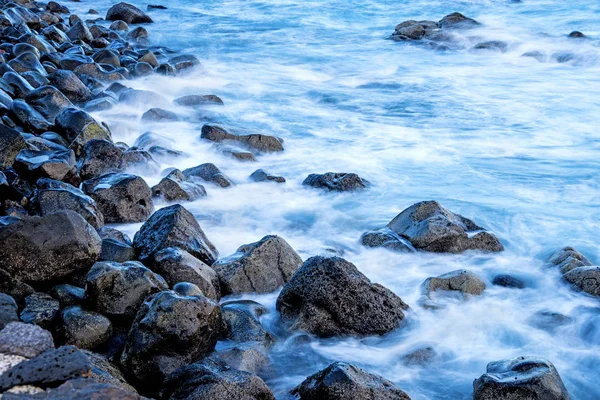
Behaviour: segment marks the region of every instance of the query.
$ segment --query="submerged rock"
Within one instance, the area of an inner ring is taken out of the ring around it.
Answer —
[[[394,251],[404,253],[408,253],[416,251],[410,242],[390,229],[386,227],[383,228],[366,232],[361,236],[360,241],[363,246],[372,248],[381,247]]]
[[[284,177],[280,176],[272,175],[268,173],[262,169],[258,169],[251,174],[249,178],[253,181],[256,182],[267,182],[269,181],[279,183],[285,183],[286,179]]]
[[[211,163],[206,163],[198,166],[186,169],[183,172],[184,175],[190,179],[200,179],[209,182],[213,183],[218,186],[225,188],[233,185],[233,183],[229,177],[222,173],[218,167]]]
[[[510,275],[504,274],[500,274],[495,276],[492,282],[495,285],[509,288],[522,289],[526,287],[525,282],[518,278]]]
[[[267,308],[260,304],[251,300],[234,300],[222,304],[221,308],[223,317],[226,327],[225,334],[227,338],[235,342],[253,342],[268,345],[276,340],[264,327],[258,318],[268,312]]]
[[[593,296],[600,297],[600,267],[594,267],[589,259],[581,253],[571,247],[566,247],[552,254],[548,262],[552,266],[558,267],[563,276],[563,278],[566,282],[570,283],[573,288],[579,291],[582,291]]]
[[[188,179],[180,170],[175,169],[171,172],[156,185],[152,187],[152,191],[153,197],[161,197],[166,201],[178,201],[176,200],[192,201],[207,195],[205,188],[201,185]]]
[[[311,174],[301,183],[306,186],[310,186],[316,188],[323,188],[332,191],[351,191],[365,188],[369,186],[369,182],[361,178],[357,174],[351,173],[338,173],[329,172],[322,174]]]
[[[437,277],[431,277],[426,279],[421,286],[423,297],[420,303],[427,308],[440,308],[441,306],[435,301],[434,292],[440,291],[449,294],[452,292],[458,294],[462,300],[466,299],[468,295],[481,295],[486,287],[485,283],[475,274],[466,270],[456,270]]]
[[[174,100],[174,103],[181,106],[192,107],[208,105],[224,105],[223,101],[216,95],[187,95],[178,98]]]
[[[204,125],[202,128],[201,138],[216,142],[227,142],[238,143],[256,150],[264,152],[272,152],[283,151],[283,147],[282,140],[273,136],[258,134],[253,134],[239,135],[230,133],[221,127],[213,125]]]

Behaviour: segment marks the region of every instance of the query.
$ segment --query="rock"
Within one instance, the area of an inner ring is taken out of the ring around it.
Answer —
[[[110,141],[106,140],[92,139],[85,144],[78,162],[78,170],[82,179],[88,179],[100,176],[107,173],[114,173],[120,171],[121,161],[123,155],[123,151]]]
[[[179,117],[173,112],[159,108],[151,108],[142,115],[142,121],[149,122],[161,122],[178,121]]]
[[[81,304],[83,301],[85,292],[83,288],[68,284],[60,284],[53,287],[50,293],[53,298],[57,299],[62,307],[66,307]]]
[[[132,30],[127,34],[126,39],[134,42],[142,40],[148,38],[149,34],[147,30],[145,28],[141,27],[136,27],[136,28]]]
[[[430,346],[421,347],[402,356],[402,361],[404,365],[409,366],[425,366],[433,364],[439,357],[437,353],[434,348]]]
[[[108,49],[102,49],[93,54],[93,59],[94,61],[101,64],[107,64],[119,67],[121,66],[118,52],[114,50]]]
[[[165,377],[177,369],[187,365],[213,350],[222,330],[221,312],[217,304],[203,296],[182,296],[172,291],[162,291],[146,300],[139,311],[128,335],[120,360],[121,366],[138,382],[144,382],[143,390],[152,393],[157,391]]]
[[[60,308],[60,303],[49,295],[41,292],[36,292],[25,298],[25,306],[21,312],[20,317],[22,322],[35,324],[45,329],[51,329],[58,315]]]
[[[2,170],[12,166],[18,154],[23,150],[27,148],[27,144],[19,132],[0,123],[0,170]]]
[[[25,149],[20,152],[15,159],[14,166],[16,170],[26,178],[35,181],[40,178],[48,178],[56,180],[67,180],[71,177],[76,174],[75,159],[75,155],[72,150],[58,151],[42,151]]]
[[[231,179],[221,172],[214,164],[210,163],[206,163],[198,166],[186,169],[183,172],[185,176],[191,179],[199,179],[216,184],[216,185],[224,188],[229,187],[233,185]]]
[[[154,210],[151,190],[144,180],[140,177],[135,175],[118,173],[109,173],[85,181],[82,185],[84,192],[94,199],[102,212],[105,222],[112,223],[135,222],[142,222],[147,220]]]
[[[405,400],[410,400],[409,396],[394,384],[378,375],[372,374],[351,364],[343,362],[335,362],[324,369],[309,377],[290,392],[301,400],[319,399],[324,400],[344,400],[348,399],[359,400],[386,400],[390,399]]]
[[[575,38],[577,39],[582,38],[586,38],[587,36],[581,32],[579,31],[573,31],[567,36],[570,38]]]
[[[54,1],[50,1],[46,6],[47,11],[55,13],[68,14],[70,13],[69,9],[65,6],[61,5],[58,3]]]
[[[60,316],[60,321],[58,328],[65,343],[76,346],[82,349],[93,349],[105,343],[112,333],[112,325],[109,319],[100,314],[82,309],[80,306],[69,306],[61,311]]]
[[[56,124],[57,132],[63,136],[70,144],[76,155],[79,155],[87,142],[93,139],[99,139],[111,141],[111,136],[108,129],[96,122],[94,118],[85,111],[73,108],[67,108],[60,113],[56,118]]]
[[[557,251],[550,257],[548,261],[550,265],[558,267],[561,273],[565,274],[570,271],[580,267],[592,266],[591,262],[588,258],[578,251],[571,247],[566,247],[562,249]]]
[[[65,70],[57,70],[57,71],[49,75],[48,78],[53,86],[62,92],[70,101],[78,103],[85,102],[91,100],[92,94],[89,88],[85,86],[81,80],[71,71]]]
[[[79,215],[72,211],[60,211],[43,217],[6,218],[0,218],[0,267],[17,279],[27,282],[43,282],[59,278],[78,271],[85,271],[94,263],[100,253],[101,247],[101,240],[93,228]]]
[[[542,330],[548,331],[548,332],[552,333],[558,328],[570,324],[574,322],[573,318],[559,313],[548,310],[540,310],[531,316],[527,321],[530,325]]]
[[[507,51],[508,47],[507,43],[500,41],[494,40],[496,41],[491,41],[481,42],[475,45],[472,49],[473,50],[486,50],[499,52],[504,53]]]
[[[180,72],[197,67],[201,65],[199,60],[194,56],[185,54],[183,55],[176,56],[168,60],[168,64],[174,67],[177,72]]]
[[[421,40],[426,36],[439,29],[439,25],[432,21],[419,21],[409,20],[411,21],[406,21],[396,26],[394,33],[391,38],[397,41],[404,40]]]
[[[467,29],[472,28],[479,27],[481,24],[473,19],[466,17],[463,14],[456,12],[448,15],[441,19],[439,22],[440,27],[447,29]]]
[[[201,138],[220,143],[221,142],[230,142],[240,144],[262,152],[274,152],[283,151],[283,147],[282,140],[273,136],[258,134],[251,134],[243,135],[231,134],[221,127],[213,125],[205,125],[202,127]]]
[[[473,400],[501,400],[524,399],[570,400],[570,396],[554,366],[548,361],[532,357],[519,357],[512,359],[492,362],[487,365],[487,373],[474,381],[473,385],[474,391]]]
[[[187,179],[187,178],[181,171],[176,169],[171,172],[156,185],[151,188],[153,197],[161,197],[167,202],[180,200],[189,201],[193,201],[201,197],[205,197],[207,194],[205,188],[201,185]]]
[[[216,95],[187,95],[178,98],[174,100],[174,103],[181,106],[189,107],[193,107],[209,105],[224,105],[223,101]]]
[[[392,220],[387,226],[397,234],[409,240],[416,249],[434,252],[459,253],[468,250],[477,250],[491,252],[498,252],[503,250],[503,246],[497,238],[470,220],[443,208],[435,200],[417,203],[406,209]]]
[[[120,20],[116,20],[110,25],[109,29],[116,31],[127,31],[129,30],[129,26],[128,25],[125,21]]]
[[[219,301],[221,294],[219,279],[216,272],[210,267],[184,250],[173,247],[169,247],[161,250],[154,254],[152,261],[152,270],[161,275],[170,287],[182,282],[188,282],[194,284],[200,289],[202,294],[216,301]]]
[[[49,389],[45,393],[45,397],[39,397],[39,399],[57,400],[60,399],[109,399],[132,400],[144,400],[145,398],[132,391],[127,390],[121,387],[105,383],[98,382],[93,379],[83,379],[70,379],[58,387]]]
[[[34,132],[39,133],[47,131],[51,128],[51,123],[42,116],[37,110],[30,106],[25,101],[19,100],[14,100],[11,109],[12,114],[16,119],[17,123]]]
[[[254,181],[255,182],[265,182],[270,181],[280,183],[285,183],[286,181],[285,177],[272,175],[261,169],[259,169],[255,171],[250,175],[250,180]]]
[[[135,251],[129,238],[125,235],[115,229],[105,227],[98,232],[102,240],[102,249],[99,257],[99,261],[112,261],[120,263],[127,261],[132,261],[136,259]]]
[[[230,301],[222,304],[221,308],[224,321],[226,325],[225,335],[230,340],[241,343],[246,342],[256,342],[268,345],[273,343],[275,339],[264,327],[258,318],[267,313],[267,309],[262,305],[251,300],[239,300],[237,301]]]
[[[120,370],[104,356],[90,351],[84,350],[83,352],[91,362],[92,366],[90,378],[98,382],[118,386],[130,392],[136,393],[136,390],[128,383]]]
[[[380,229],[370,231],[365,233],[361,236],[360,241],[363,246],[372,248],[381,247],[394,251],[404,253],[410,253],[416,251],[410,242],[406,239],[397,234],[389,228],[385,227]]]
[[[20,363],[3,373],[0,377],[0,389],[4,391],[14,386],[28,384],[44,388],[44,387],[55,386],[70,379],[89,375],[91,368],[91,364],[85,355],[74,346],[64,346],[57,349],[48,350],[34,358]]]
[[[351,191],[365,188],[369,186],[369,182],[361,178],[357,174],[351,173],[336,173],[328,172],[324,174],[311,174],[301,183],[306,186],[310,186],[316,188],[323,188],[332,191]]]
[[[208,360],[202,363],[191,364],[174,372],[166,379],[161,392],[161,398],[198,400],[202,399],[221,400],[276,400],[273,395],[262,379],[250,373],[228,368],[224,363]]]
[[[36,192],[34,200],[41,216],[45,216],[52,213],[62,210],[70,210],[78,213],[91,225],[95,228],[101,228],[104,224],[104,218],[100,210],[93,199],[85,194],[80,190],[68,184],[52,180],[45,178],[41,178],[37,183],[39,188]]]
[[[281,315],[282,321],[289,326],[288,331],[303,330],[321,337],[349,335],[364,335],[385,334],[399,327],[404,317],[403,310],[409,309],[407,305],[395,294],[381,285],[372,283],[352,264],[341,258],[335,257],[327,258],[318,256],[308,259],[283,288],[277,300],[276,306]]]
[[[85,300],[90,307],[118,322],[124,322],[131,321],[146,298],[151,295],[167,288],[167,284],[161,276],[157,275],[137,261],[129,261],[121,264],[113,262],[97,262],[90,270],[87,276]]]
[[[265,352],[261,347],[257,347],[253,342],[249,344],[245,344],[214,353],[210,358],[218,362],[224,363],[228,366],[236,370],[248,372],[257,375],[262,378],[267,377],[271,377],[273,373],[269,358]]]
[[[593,296],[600,297],[600,267],[585,266],[587,267],[579,267],[571,270],[564,274],[564,279],[577,289]]]
[[[23,282],[11,274],[7,273],[4,269],[0,269],[0,293],[4,293],[9,295],[14,298],[19,305],[23,305],[26,297],[35,292],[33,288],[27,284]]]
[[[198,286],[188,282],[179,282],[173,286],[173,291],[182,296],[204,296],[204,295]]]
[[[55,122],[56,117],[65,110],[74,106],[69,99],[59,90],[52,86],[42,86],[28,93],[25,99],[29,105],[33,106],[39,113],[51,123]],[[68,82],[64,82],[65,86]]]
[[[153,22],[153,20],[147,15],[136,7],[132,5],[127,3],[122,2],[112,6],[108,11],[105,19],[109,21],[123,21],[128,24],[147,23]]]
[[[19,322],[11,322],[4,327],[0,333],[0,353],[16,355],[27,358],[33,358],[50,349],[54,349],[54,342],[50,332],[36,325]]]
[[[133,243],[140,261],[148,263],[153,255],[164,248],[173,247],[181,248],[208,265],[212,265],[218,256],[218,252],[212,243],[207,238],[194,216],[181,205],[174,205],[160,209],[154,213],[135,235]]]
[[[521,279],[505,274],[500,274],[495,276],[492,282],[495,285],[509,288],[522,289],[526,287],[525,283]]]
[[[466,270],[456,270],[437,277],[430,277],[425,280],[421,287],[423,296],[420,301],[425,308],[432,308],[434,309],[442,307],[437,302],[437,294],[433,292],[443,291],[445,295],[452,293],[457,295],[462,300],[467,299],[469,295],[481,295],[486,287],[485,283],[475,274]]]
[[[18,308],[17,304],[14,299],[10,296],[4,293],[0,293],[0,330],[2,330],[5,326],[11,322],[18,321],[18,313],[17,315]]]
[[[81,40],[81,41],[89,43],[94,39],[89,29],[85,23],[80,21],[74,24],[69,31],[65,32],[71,41]]]
[[[164,10],[169,9],[165,6],[161,5],[148,5],[147,8],[149,10]]]
[[[284,285],[302,264],[302,259],[282,237],[269,235],[257,242],[241,246],[233,255],[216,261],[212,266],[218,274],[222,289],[224,294],[238,294],[250,292],[259,293],[269,293]]]

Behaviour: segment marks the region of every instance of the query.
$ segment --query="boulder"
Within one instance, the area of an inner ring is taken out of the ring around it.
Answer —
[[[272,292],[285,284],[302,264],[302,259],[284,239],[270,234],[257,242],[244,245],[238,248],[237,252],[230,256],[216,261],[212,266],[218,274],[222,289],[224,294],[239,294],[248,292],[261,293],[267,293]]]
[[[59,90],[72,102],[78,103],[90,101],[93,95],[90,90],[72,71],[66,70],[58,70],[47,76],[51,84]]]
[[[172,66],[177,72],[181,72],[197,67],[201,67],[200,61],[194,55],[184,54],[173,57],[168,60],[168,64]]]
[[[172,287],[181,282],[188,282],[194,284],[200,289],[202,294],[211,299],[219,301],[221,294],[219,279],[216,272],[212,268],[182,249],[173,247],[169,247],[161,250],[154,254],[151,262],[152,270],[161,275],[170,287]]]
[[[206,163],[198,166],[186,169],[183,171],[184,175],[190,179],[200,179],[204,181],[213,183],[218,186],[225,188],[233,185],[231,179],[221,172],[218,167],[211,163]]]
[[[487,365],[487,373],[474,381],[473,386],[473,400],[502,400],[525,399],[564,400],[570,400],[570,396],[553,364],[545,360],[532,357],[520,357],[512,359],[492,362]]]
[[[14,100],[11,107],[11,112],[18,124],[31,131],[38,133],[44,132],[49,130],[52,124],[39,112],[24,101],[22,100]]]
[[[53,400],[56,399],[108,399],[133,400],[144,400],[147,399],[132,391],[110,384],[98,382],[93,379],[78,378],[68,380],[56,388],[51,388],[46,391],[43,396],[34,398]]]
[[[527,321],[529,325],[539,329],[554,333],[559,327],[571,324],[574,322],[573,318],[563,314],[549,310],[540,310],[529,317]]]
[[[97,231],[102,240],[102,249],[99,257],[99,261],[112,261],[120,263],[127,261],[132,261],[136,259],[135,251],[132,246],[131,239],[116,229],[105,227]]]
[[[112,325],[109,319],[101,314],[83,309],[79,306],[69,306],[61,311],[58,326],[59,331],[64,343],[73,345],[81,349],[93,349],[105,343],[109,338],[112,332]]]
[[[120,171],[121,167],[121,160],[123,155],[123,151],[109,140],[93,139],[84,144],[81,155],[79,158],[77,167],[82,179],[90,179],[108,173],[115,173]]]
[[[28,104],[35,108],[47,121],[53,123],[58,115],[63,111],[73,106],[70,100],[58,89],[52,86],[41,86],[27,94],[25,98]]]
[[[4,293],[14,298],[17,303],[21,306],[24,304],[24,299],[35,291],[31,286],[23,282],[11,274],[0,268],[0,293]]]
[[[212,243],[207,238],[194,216],[181,205],[176,204],[159,210],[152,215],[135,235],[133,243],[140,261],[145,263],[150,262],[153,255],[164,248],[173,247],[181,248],[208,265],[212,265],[218,256],[218,252]]]
[[[136,261],[129,261],[121,264],[114,262],[97,262],[90,270],[87,276],[86,283],[85,302],[93,309],[111,318],[117,322],[127,322],[133,320],[142,304],[147,297],[162,290],[167,289],[167,285],[163,278]]]
[[[243,371],[251,373],[263,378],[273,377],[274,374],[270,360],[263,347],[254,343],[245,343],[247,344],[238,345],[234,347],[219,351],[210,356],[210,359],[223,363],[235,370]]]
[[[508,44],[506,42],[495,40],[491,41],[487,41],[478,43],[470,50],[475,51],[483,51],[481,50],[492,51],[502,53],[506,52],[508,48]]]
[[[161,197],[167,202],[184,200],[185,201],[192,201],[207,195],[205,188],[201,185],[188,179],[180,170],[176,169],[172,171],[156,185],[152,187],[152,191],[153,197]]]
[[[118,386],[128,391],[135,393],[137,392],[126,380],[123,374],[116,365],[111,362],[103,355],[86,350],[82,351],[91,362],[92,366],[90,378],[98,382]]]
[[[456,270],[437,277],[429,277],[422,284],[421,289],[423,296],[420,301],[424,307],[434,309],[442,307],[437,301],[437,297],[441,294],[450,295],[456,295],[461,300],[465,300],[471,295],[481,295],[486,287],[485,283],[475,274],[466,270]]]
[[[3,170],[12,166],[18,154],[23,150],[27,148],[27,144],[19,132],[0,123],[0,170]]]
[[[50,329],[52,328],[60,310],[60,303],[49,295],[42,292],[36,292],[25,298],[25,306],[20,314],[21,321],[27,323],[35,324],[45,329]]]
[[[168,290],[159,293],[147,299],[139,311],[128,335],[120,360],[120,364],[136,382],[143,382],[144,392],[154,393],[158,390],[165,377],[176,370],[197,360],[213,350],[222,330],[221,312],[218,305],[204,296],[183,296]]]
[[[19,322],[10,322],[0,332],[0,353],[15,355],[27,358],[33,358],[47,350],[54,349],[54,343],[53,338],[50,332],[36,325]]]
[[[109,29],[116,31],[127,31],[129,30],[129,26],[128,25],[125,21],[119,20],[115,20],[109,27]]]
[[[402,363],[407,366],[419,366],[421,367],[430,365],[439,360],[439,355],[433,347],[429,346],[423,346],[425,347],[420,347],[402,356]]]
[[[285,177],[280,176],[272,175],[268,173],[262,169],[258,169],[251,174],[249,178],[251,180],[255,182],[268,182],[285,183],[286,181]]]
[[[82,185],[83,191],[95,200],[104,217],[105,222],[110,223],[137,222],[142,222],[147,220],[154,210],[151,190],[143,178],[135,175],[119,173],[109,173],[85,181]]]
[[[179,117],[174,112],[170,111],[160,108],[151,108],[144,113],[141,118],[143,122],[163,122],[178,121]]]
[[[378,284],[374,284],[351,263],[339,257],[326,258],[318,256],[308,259],[283,288],[276,302],[276,308],[280,312],[282,321],[288,325],[288,331],[303,330],[321,337],[327,337],[349,335],[381,335],[392,331],[400,326],[405,316],[403,310],[409,309],[402,299],[386,288]]]
[[[66,307],[80,304],[83,302],[85,291],[83,288],[68,284],[60,284],[53,287],[50,292],[53,298],[57,299],[62,307]]]
[[[241,343],[248,342],[257,342],[262,344],[269,345],[273,343],[275,339],[264,327],[259,319],[260,317],[268,312],[267,308],[260,304],[251,300],[235,300],[223,303],[221,307],[223,319],[226,325],[225,334],[227,338],[235,342]]]
[[[416,251],[410,242],[387,227],[366,232],[361,236],[360,241],[363,246],[372,248],[381,247],[394,251],[402,253],[410,253]]]
[[[63,277],[78,271],[85,271],[96,261],[101,249],[101,240],[93,228],[78,214],[72,211],[61,211],[42,217],[26,217],[20,218],[8,217],[0,218],[0,267],[17,279],[27,282],[43,282]]]
[[[258,134],[249,134],[243,135],[231,134],[221,127],[213,125],[205,125],[202,127],[201,138],[216,142],[226,142],[237,143],[262,152],[274,152],[283,151],[283,147],[282,140],[273,136]]]
[[[577,268],[582,267],[592,266],[592,262],[584,255],[575,249],[571,247],[566,247],[560,250],[559,250],[552,254],[548,261],[550,265],[557,267],[562,274],[565,274],[570,271]]]
[[[526,287],[525,282],[519,278],[506,274],[499,274],[494,277],[492,283],[495,285],[509,288],[522,289]]]
[[[10,296],[4,293],[0,293],[0,331],[8,324],[19,320],[17,310],[18,312],[18,307],[16,301]]]
[[[351,173],[338,173],[328,172],[323,174],[310,174],[302,183],[303,185],[318,188],[322,188],[331,191],[352,191],[366,188],[369,184],[369,182],[361,178],[357,174]]]
[[[64,180],[68,180],[76,175],[76,162],[75,155],[72,150],[55,151],[51,150],[47,151],[31,150],[25,149],[20,152],[15,159],[14,168],[27,179],[34,181],[40,178],[48,178],[59,181]]]
[[[117,4],[112,6],[108,11],[105,19],[109,21],[123,21],[128,24],[147,23],[154,22],[151,18],[139,9],[131,4],[121,2]]]
[[[111,141],[111,135],[107,128],[99,123],[85,111],[73,108],[67,108],[57,115],[55,124],[58,133],[62,135],[69,142],[77,157],[81,153],[83,148],[87,142],[93,139],[101,139]]]
[[[223,101],[216,95],[187,95],[178,98],[174,100],[174,104],[187,107],[193,107],[209,105],[224,105]]]
[[[73,41],[80,40],[87,43],[91,43],[94,38],[88,27],[86,23],[82,21],[77,21],[66,33],[70,40]]]
[[[446,29],[466,29],[479,27],[481,24],[475,20],[471,18],[467,17],[462,14],[458,12],[454,12],[444,17],[438,22],[440,27]]]
[[[488,252],[498,252],[504,250],[503,246],[495,236],[468,219],[443,208],[435,201],[425,201],[413,205],[403,211],[386,226],[400,236],[409,240],[416,249],[442,253],[458,253],[468,250],[478,250]]]
[[[564,275],[564,279],[568,282],[575,288],[588,294],[596,297],[600,297],[600,267],[585,266],[587,267],[579,267],[571,270]]]
[[[294,389],[290,392],[301,400],[309,400],[313,399],[328,400],[346,400],[350,399],[357,400],[410,400],[410,397],[392,382],[380,376],[368,372],[351,364],[343,362],[335,362],[324,369],[310,376]]]

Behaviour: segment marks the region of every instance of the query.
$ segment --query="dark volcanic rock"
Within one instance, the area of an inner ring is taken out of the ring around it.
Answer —
[[[473,385],[474,391],[473,400],[502,400],[525,399],[564,400],[570,400],[570,396],[554,366],[549,361],[531,357],[520,357],[512,359],[499,361],[489,363],[487,367],[487,373],[474,381]]]
[[[272,377],[274,374],[270,360],[264,348],[254,343],[246,343],[214,353],[210,358],[218,362],[222,362],[235,370],[244,371],[257,375],[262,378],[268,377]]]
[[[256,342],[268,345],[275,341],[274,337],[268,332],[260,322],[259,317],[269,312],[265,307],[258,303],[251,300],[238,300],[224,303],[221,306],[223,318],[226,325],[225,335],[229,339],[236,342]]]
[[[219,260],[212,265],[213,269],[217,272],[224,294],[238,294],[247,292],[266,293],[272,292],[285,284],[302,264],[302,259],[283,238],[276,236],[266,236],[257,242],[244,245],[237,249],[237,252],[230,256]]]
[[[127,3],[121,2],[111,7],[108,11],[105,19],[109,21],[115,21],[120,20],[125,22],[129,24],[144,23],[149,23],[153,22],[151,18],[143,12],[136,7],[132,5]]]
[[[195,257],[211,266],[218,257],[218,252],[212,243],[207,238],[194,216],[181,205],[173,205],[159,210],[152,215],[135,235],[133,244],[141,262],[150,262],[153,255],[157,252],[165,248],[172,247],[178,247],[185,250]]]
[[[106,173],[113,173],[118,172],[121,168],[121,160],[123,155],[123,151],[110,141],[106,140],[92,139],[86,143],[82,150],[82,153],[78,161],[78,170],[82,179],[88,179],[100,176]]]
[[[129,261],[121,264],[113,262],[97,262],[90,270],[87,276],[85,299],[86,303],[93,309],[117,321],[129,321],[134,318],[145,299],[152,294],[167,288],[167,284],[161,276],[157,275],[137,261]]]
[[[191,179],[200,179],[205,181],[213,183],[223,188],[232,186],[233,184],[230,178],[221,172],[218,167],[211,163],[206,163],[198,166],[186,169],[183,172],[185,176]]]
[[[600,267],[595,267],[589,266],[587,267],[578,267],[564,274],[564,279],[577,289],[593,296],[600,297]]]
[[[258,169],[251,174],[249,178],[253,181],[258,182],[265,182],[270,181],[280,183],[285,183],[286,181],[285,177],[280,176],[272,175],[268,173],[262,169]]]
[[[152,262],[152,270],[164,277],[170,288],[181,282],[188,282],[194,284],[201,290],[202,294],[216,301],[220,301],[221,293],[219,279],[217,273],[210,267],[181,248],[169,247],[155,253]]]
[[[181,106],[192,107],[208,105],[224,105],[223,101],[216,95],[187,95],[178,98],[174,100],[174,103]]]
[[[308,259],[285,286],[278,297],[276,306],[284,322],[290,325],[288,330],[303,330],[321,337],[327,337],[345,335],[362,335],[385,334],[399,327],[404,317],[403,311],[409,307],[393,292],[378,284],[374,284],[352,264],[341,258],[336,257],[328,258],[318,256]]]
[[[88,376],[91,370],[91,365],[87,357],[79,350],[73,346],[64,346],[54,350],[49,350],[30,360],[24,361],[4,372],[0,377],[0,389],[5,390],[14,386],[30,384],[39,387],[48,387],[55,386],[70,379]]]
[[[231,134],[221,127],[213,125],[204,125],[202,128],[201,138],[216,142],[227,142],[238,143],[262,152],[272,152],[283,151],[283,147],[282,140],[273,136],[258,134],[251,134],[243,135]]]
[[[12,166],[15,159],[21,150],[27,149],[27,144],[19,132],[0,123],[0,170],[2,170]]]
[[[53,297],[59,301],[61,307],[65,307],[80,304],[83,302],[85,292],[83,288],[68,284],[60,284],[53,287],[50,293]]]
[[[101,240],[93,228],[78,214],[72,211],[61,211],[44,217],[0,218],[0,267],[16,278],[28,282],[42,282],[62,277],[77,271],[84,271],[94,263],[100,253],[101,247]]]
[[[120,360],[121,365],[137,382],[143,382],[143,390],[150,393],[158,390],[164,378],[177,369],[196,361],[203,355],[213,350],[222,330],[221,310],[217,304],[203,296],[182,296],[172,291],[163,291],[147,299],[139,311],[128,335]]]
[[[561,273],[565,274],[570,271],[580,267],[592,266],[591,261],[584,255],[575,249],[571,247],[566,247],[562,249],[557,251],[550,257],[549,262],[552,265],[558,267]]]
[[[44,394],[33,397],[37,400],[59,400],[76,399],[85,400],[98,399],[143,400],[147,399],[134,392],[119,386],[99,382],[93,379],[77,378],[79,379],[70,379],[58,387],[49,389]]]
[[[151,190],[144,180],[139,176],[128,174],[109,173],[83,182],[82,188],[87,194],[95,200],[103,215],[106,222],[142,222],[147,220],[154,210]]]
[[[156,185],[152,187],[152,191],[153,197],[161,197],[166,201],[178,201],[176,200],[192,201],[207,195],[205,188],[201,185],[187,179],[187,177],[178,169],[172,171]]]
[[[61,311],[58,329],[64,342],[82,349],[93,349],[105,343],[109,338],[112,332],[112,325],[109,319],[101,314],[83,309],[79,306],[70,306]]]
[[[36,325],[19,322],[11,322],[4,327],[0,334],[0,353],[9,354],[20,356],[27,358],[33,358],[47,350],[54,349],[54,343],[53,338],[50,332]]]
[[[199,400],[203,399],[220,400],[276,400],[273,395],[262,379],[250,373],[233,369],[222,363],[215,360],[206,360],[206,361],[189,365],[174,372],[166,379],[161,392],[161,397],[173,400]]]
[[[21,174],[28,179],[35,181],[40,178],[48,178],[58,180],[67,180],[71,177],[76,174],[75,162],[76,163],[75,155],[72,150],[56,151],[47,151],[27,150],[21,151],[15,159],[14,168]]]
[[[127,261],[131,261],[136,259],[136,255],[129,237],[128,237],[115,229],[105,227],[97,231],[102,240],[102,249],[99,258],[100,261],[112,261],[121,263]]]
[[[410,397],[393,383],[377,375],[369,373],[351,364],[340,362],[335,362],[323,370],[309,377],[292,391],[292,394],[303,400],[310,400],[314,399],[327,400],[345,400],[349,399],[358,400],[410,400]]]
[[[32,294],[25,299],[25,306],[21,312],[20,317],[22,322],[35,324],[45,329],[51,329],[58,315],[60,308],[60,303],[49,295],[42,292],[37,292]]]
[[[412,205],[397,216],[386,226],[391,230],[410,241],[415,248],[433,252],[458,253],[468,250],[478,250],[492,252],[502,251],[503,247],[499,240],[492,234],[488,232],[470,220],[443,208],[436,201],[426,201]]]
[[[18,321],[18,313],[17,315],[18,307],[16,301],[10,296],[4,293],[0,293],[0,330],[2,330],[8,323]]]
[[[107,128],[99,123],[85,111],[73,108],[67,108],[60,113],[56,118],[56,126],[57,132],[63,136],[70,144],[76,155],[79,155],[87,142],[93,139],[101,139],[111,141],[111,135]]]
[[[367,232],[361,236],[360,241],[363,246],[374,248],[377,247],[382,247],[391,250],[404,253],[414,252],[416,251],[410,242],[385,226],[384,228]]]
[[[495,276],[492,282],[494,285],[511,288],[521,289],[525,288],[525,283],[521,279],[505,274],[500,274]]]
[[[64,70],[57,70],[57,71],[49,75],[48,78],[53,86],[62,92],[70,101],[78,103],[81,102],[85,102],[91,100],[92,96],[90,89],[84,85],[84,84],[72,71]]]
[[[98,382],[118,386],[127,390],[135,393],[137,392],[126,380],[119,368],[111,362],[103,355],[85,350],[83,352],[88,358],[92,364],[92,368],[90,378]]]
[[[323,188],[332,191],[351,191],[366,188],[369,184],[369,182],[361,178],[357,174],[351,173],[336,173],[329,172],[322,174],[311,174],[301,183],[306,186],[310,186],[316,188]]]
[[[458,12],[453,13],[448,15],[441,19],[439,22],[440,27],[448,29],[465,29],[477,27],[481,25],[481,24],[473,19],[469,18]]]
[[[462,300],[466,299],[468,295],[481,295],[486,287],[485,283],[475,274],[466,270],[456,270],[437,277],[431,277],[426,279],[421,286],[423,296],[421,300],[422,305],[427,308],[437,308],[442,307],[436,303],[434,292],[453,292],[458,295]]]
[[[35,108],[40,114],[50,122],[54,122],[56,117],[64,110],[73,106],[70,100],[58,89],[52,86],[42,86],[30,92],[25,98],[28,104]]]

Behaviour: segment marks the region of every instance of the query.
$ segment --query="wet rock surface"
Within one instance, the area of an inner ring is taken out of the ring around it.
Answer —
[[[573,289],[583,292],[596,297],[600,297],[600,267],[592,266],[592,262],[584,255],[572,247],[566,247],[555,252],[548,260],[548,264],[559,269],[562,274],[565,281],[570,284]]]
[[[357,174],[351,173],[338,173],[329,172],[322,174],[311,174],[303,181],[303,185],[318,188],[326,189],[330,191],[337,191],[341,192],[346,191],[351,191],[366,188],[369,184],[369,182],[361,178]]]

